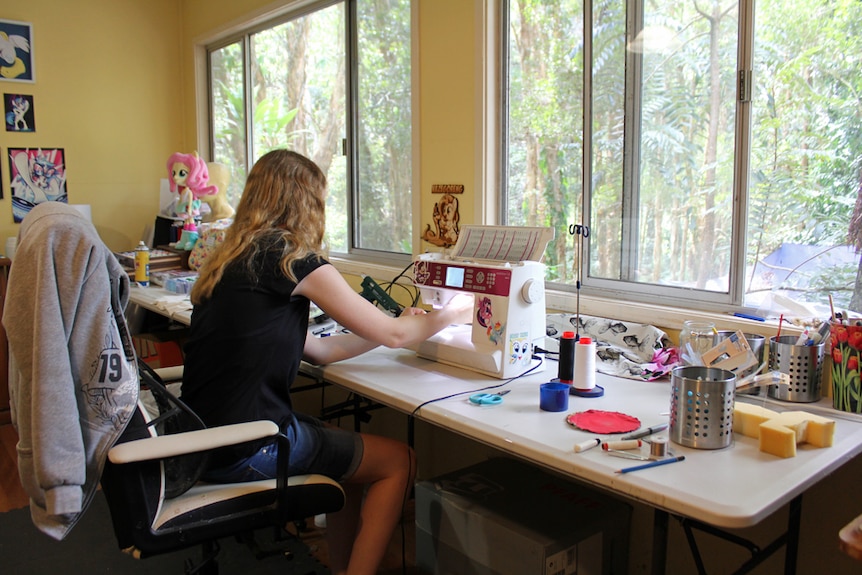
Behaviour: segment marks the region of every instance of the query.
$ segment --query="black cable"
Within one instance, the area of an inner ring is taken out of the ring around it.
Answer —
[[[539,363],[522,373],[518,375],[503,381],[502,383],[468,391],[460,392],[425,401],[419,405],[411,412],[411,416],[415,416],[420,409],[428,404],[464,395],[477,393],[488,390],[495,389],[502,387],[537,370],[543,363],[544,359],[534,354],[532,357],[539,360]]]

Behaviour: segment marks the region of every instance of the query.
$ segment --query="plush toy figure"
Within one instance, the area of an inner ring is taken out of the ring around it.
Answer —
[[[208,186],[209,175],[207,165],[197,154],[185,154],[177,152],[171,155],[167,163],[171,191],[179,194],[179,200],[176,210],[177,216],[184,220],[183,231],[175,247],[181,250],[192,250],[198,237],[196,219],[200,214],[200,197],[217,194],[218,189],[214,186]]]
[[[228,202],[226,194],[228,185],[230,180],[230,172],[226,165],[218,163],[207,163],[209,174],[209,183],[217,188],[217,192],[211,195],[202,196],[201,200],[209,205],[211,211],[202,217],[202,222],[207,223],[233,217],[235,210]]]

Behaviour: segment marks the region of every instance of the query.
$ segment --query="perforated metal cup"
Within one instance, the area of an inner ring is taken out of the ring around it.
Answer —
[[[781,336],[777,338],[773,336],[770,341],[769,370],[778,371],[789,376],[790,381],[789,385],[770,385],[768,393],[769,397],[790,402],[815,402],[821,398],[821,378],[826,342],[811,346],[795,345],[798,336]]]
[[[669,433],[671,441],[689,447],[703,449],[718,449],[728,446],[732,439],[732,424],[735,395],[736,375],[728,370],[698,366],[675,367],[671,375],[671,391]]]

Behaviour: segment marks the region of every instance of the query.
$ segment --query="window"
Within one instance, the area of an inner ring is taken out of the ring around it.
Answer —
[[[329,0],[287,14],[208,48],[210,79],[211,129],[213,160],[228,165],[233,176],[227,196],[234,206],[238,203],[248,170],[260,156],[277,147],[288,147],[311,158],[325,171],[330,185],[327,200],[327,239],[331,253],[411,254],[412,229],[411,94],[410,0],[354,0],[335,2]]]
[[[560,288],[591,293],[613,292],[634,299],[713,309],[772,309],[793,299],[822,314],[832,295],[836,306],[862,310],[862,281],[856,281],[861,259],[852,246],[862,235],[851,219],[862,187],[862,110],[860,106],[862,41],[855,32],[862,23],[862,4],[853,1],[761,0],[757,2],[600,0],[508,0],[502,27],[505,80],[504,145],[505,219],[510,225],[546,225],[554,228],[557,236],[546,252],[547,280]]]

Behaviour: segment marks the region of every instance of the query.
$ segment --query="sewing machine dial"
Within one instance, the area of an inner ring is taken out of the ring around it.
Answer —
[[[542,298],[543,285],[535,280],[531,278],[526,280],[521,289],[521,294],[526,303],[530,304],[539,302]]]

